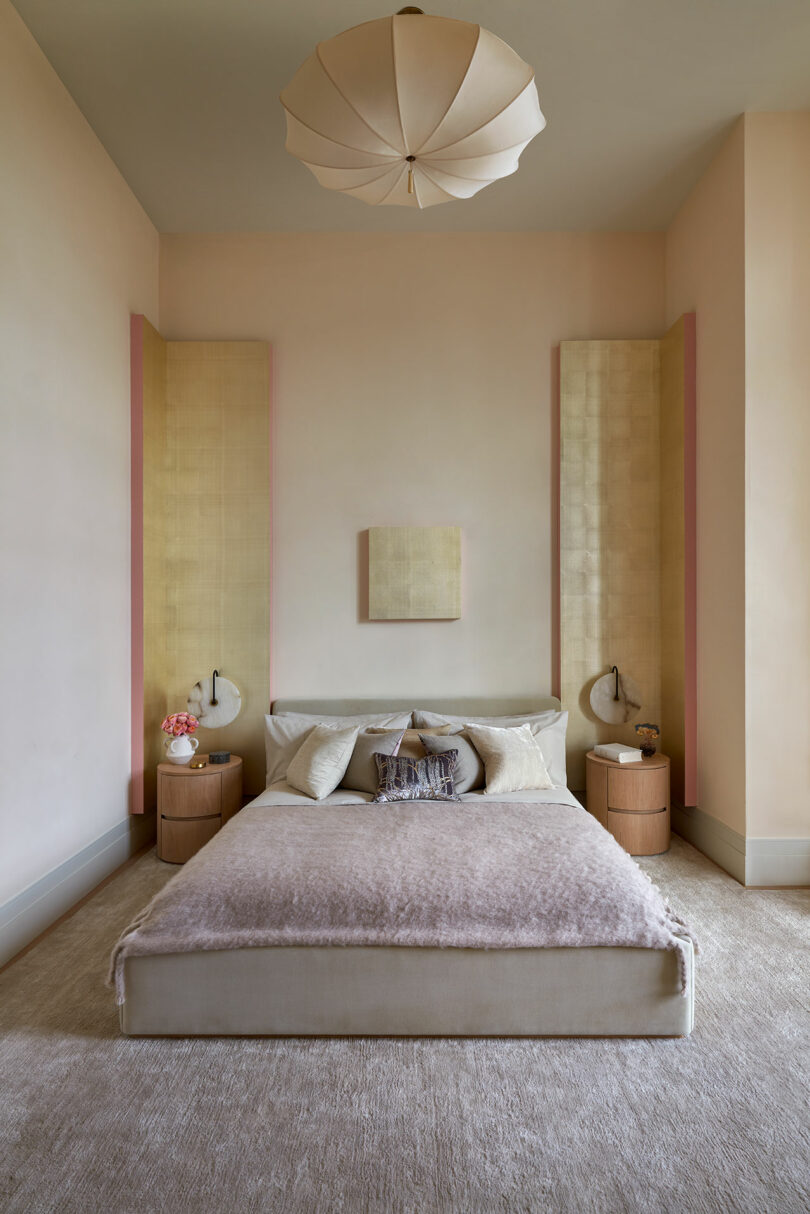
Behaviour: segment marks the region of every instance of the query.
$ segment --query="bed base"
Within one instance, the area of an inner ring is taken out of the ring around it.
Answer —
[[[120,1009],[121,1029],[131,1036],[206,1036],[657,1037],[686,1036],[693,1026],[693,959],[691,945],[686,945],[690,995],[681,995],[676,953],[659,950],[624,948],[580,948],[495,950],[368,947],[255,948],[130,957],[125,962],[126,1001]]]

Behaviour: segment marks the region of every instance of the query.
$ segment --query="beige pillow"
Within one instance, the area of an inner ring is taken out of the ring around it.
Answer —
[[[419,730],[412,728],[405,729],[398,749],[392,753],[400,757],[419,759],[426,757],[426,750],[420,739],[420,733],[443,736],[452,734],[456,731],[454,726],[450,724],[444,724],[437,727]],[[390,731],[379,728],[373,727],[366,732],[373,733],[386,733]]]
[[[318,799],[325,797],[339,785],[350,762],[360,726],[354,726],[344,729],[327,725],[316,725],[310,732],[290,763],[286,777],[287,783],[309,796]]]
[[[544,789],[553,787],[542,752],[533,735],[531,727],[527,724],[519,727],[499,728],[466,723],[465,729],[484,762],[486,777],[486,794],[505,793],[527,789]]]

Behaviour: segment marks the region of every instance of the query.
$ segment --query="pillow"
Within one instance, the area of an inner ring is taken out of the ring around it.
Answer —
[[[508,728],[489,727],[469,723],[467,729],[471,740],[483,759],[486,773],[486,792],[490,794],[505,793],[527,789],[544,789],[553,787],[541,750],[534,737],[529,724]]]
[[[568,720],[568,711],[553,714],[555,719],[546,724],[531,725],[532,733],[543,754],[550,779],[555,787],[567,788],[566,755],[566,732]]]
[[[290,763],[308,734],[318,724],[333,724],[339,726],[367,726],[373,723],[405,729],[410,722],[410,712],[386,714],[371,714],[343,717],[338,716],[322,717],[309,714],[287,713],[265,715],[266,776],[267,786],[285,778]]]
[[[560,715],[555,708],[534,713],[514,714],[499,716],[461,716],[416,709],[413,713],[413,726],[418,729],[424,726],[439,726],[446,723],[454,725],[459,729],[470,723],[502,728],[507,728],[527,724],[540,726],[551,723],[553,717]]]
[[[485,782],[485,772],[484,765],[478,753],[465,732],[449,736],[439,736],[423,733],[419,735],[426,752],[430,754],[443,754],[457,749],[458,755],[454,774],[454,782],[456,793],[461,794],[483,787]]]
[[[513,728],[525,724],[529,724],[545,758],[547,769],[554,787],[567,788],[566,759],[566,734],[569,712],[551,710],[525,716],[461,718],[419,710],[414,712],[414,721],[430,719],[432,723],[443,720],[451,722],[457,731],[461,732],[465,720],[475,724],[503,728]]]
[[[266,776],[267,786],[285,778],[290,763],[305,739],[315,726],[313,722],[284,718],[274,715],[265,715]]]
[[[373,726],[405,729],[411,725],[411,712],[407,711],[372,713],[364,713],[349,715],[312,714],[289,711],[284,711],[273,715],[286,719],[294,719],[302,722],[306,721],[312,725],[319,724],[326,724],[338,726],[358,725],[362,728]]]
[[[360,727],[356,725],[343,729],[321,723],[313,727],[289,765],[286,778],[291,786],[316,799],[320,799],[333,792],[343,777],[351,758]]]
[[[422,733],[434,735],[450,735],[458,731],[455,726],[448,724],[437,727],[420,730],[410,728],[405,730],[399,749],[393,752],[403,757],[418,759],[425,757],[427,752],[420,738]],[[389,731],[373,728],[368,732],[382,734]]]
[[[374,756],[375,752],[390,755],[397,755],[405,730],[381,731],[362,730],[357,737],[350,762],[341,782],[345,788],[372,793],[376,793],[378,785],[378,774]]]
[[[422,759],[403,758],[399,756],[375,755],[379,778],[379,783],[375,802],[385,802],[415,800],[459,801],[452,778],[458,752],[450,751],[440,755],[429,755]]]

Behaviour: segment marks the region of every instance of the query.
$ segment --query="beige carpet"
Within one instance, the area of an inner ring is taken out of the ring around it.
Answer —
[[[149,854],[132,866],[0,977],[0,1210],[18,1214],[92,1212],[392,1211],[729,1212],[799,1214],[810,1208],[810,895],[805,891],[747,892],[677,837],[670,853],[643,864],[696,929],[704,946],[697,979],[697,1027],[691,1038],[679,1041],[424,1041],[127,1040],[119,1036],[113,997],[103,983],[108,953],[119,929],[174,870]]]

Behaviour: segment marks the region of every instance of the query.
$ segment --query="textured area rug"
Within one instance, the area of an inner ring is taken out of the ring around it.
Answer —
[[[0,976],[0,1209],[8,1214],[119,1212],[209,1212],[499,1211],[800,1214],[810,1208],[810,896],[807,891],[746,891],[676,836],[669,854],[642,861],[677,913],[690,920],[703,946],[696,979],[696,1029],[690,1038],[676,1041],[582,1040],[131,1040],[119,1036],[114,995],[104,984],[108,955],[119,931],[176,870],[147,853]]]

